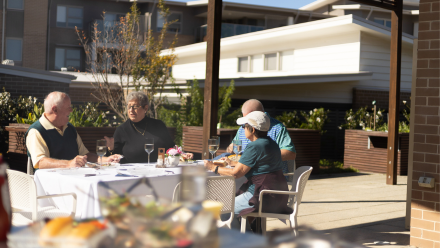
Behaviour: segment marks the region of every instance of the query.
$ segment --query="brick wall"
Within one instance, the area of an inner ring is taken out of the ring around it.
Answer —
[[[0,73],[0,89],[2,93],[3,86],[8,92],[10,92],[12,97],[17,97],[21,95],[25,96],[29,96],[36,97],[40,100],[43,100],[46,95],[53,91],[59,91],[69,93],[69,84],[51,81],[19,76],[12,75]]]
[[[33,0],[24,0],[24,9],[25,13],[24,18],[23,54],[23,67],[45,70],[46,68],[46,56],[47,24],[47,20],[48,0],[41,0],[37,1]]]
[[[439,64],[440,54],[439,44],[440,40],[440,2],[437,0],[420,0],[419,32],[417,71],[415,99],[415,125],[414,129],[413,178],[412,184],[410,245],[425,248],[436,248],[440,247],[440,89],[440,68]],[[419,187],[417,181],[421,175],[434,178],[436,183],[434,188],[425,188]]]
[[[368,106],[369,107],[373,107],[372,104],[373,101],[376,101],[377,108],[382,109],[389,110],[389,91],[371,90],[367,89],[363,89],[353,88],[353,109],[356,110],[362,107]],[[404,107],[403,101],[410,102],[411,92],[401,92],[400,97],[401,102],[400,103],[400,109],[403,111]]]
[[[98,102],[98,101],[92,94],[93,92],[96,96],[97,95],[97,91],[95,89],[91,88],[87,88],[71,87],[69,90],[69,95],[71,99],[72,102]]]

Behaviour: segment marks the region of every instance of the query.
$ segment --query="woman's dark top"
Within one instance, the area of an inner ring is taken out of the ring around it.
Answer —
[[[165,150],[174,146],[174,142],[170,135],[166,126],[162,121],[146,117],[140,121],[135,123],[130,120],[128,120],[117,128],[114,135],[114,149],[113,154],[120,154],[124,156],[119,163],[144,163],[148,162],[148,153],[146,152],[144,147],[146,138],[154,138],[154,150],[150,155],[150,162],[156,162],[158,155],[158,148],[165,148]],[[137,131],[133,126],[133,124],[137,127]],[[140,134],[145,131],[144,135]],[[141,133],[137,132],[138,129]]]

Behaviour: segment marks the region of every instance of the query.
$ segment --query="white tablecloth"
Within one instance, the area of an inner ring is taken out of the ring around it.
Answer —
[[[45,195],[58,194],[73,192],[77,194],[77,201],[76,218],[93,218],[101,216],[98,199],[98,182],[103,181],[115,189],[122,191],[129,188],[139,178],[133,177],[116,177],[117,169],[97,170],[89,168],[80,168],[74,171],[63,171],[51,169],[41,169],[36,171],[34,178],[37,188],[37,195],[41,196]],[[154,168],[154,166],[147,166],[138,164],[131,166],[122,166],[118,168],[139,169],[149,168],[156,176],[150,177],[148,176],[151,183],[160,197],[171,200],[175,186],[180,182],[180,178],[181,168]],[[55,206],[63,210],[72,211],[72,196],[65,196],[48,199],[38,200],[39,206]],[[146,186],[137,188],[130,194],[137,195],[147,195],[151,193]],[[95,176],[85,177],[85,174],[98,174]]]
[[[160,197],[171,201],[175,187],[180,181],[181,168],[155,168],[155,165],[137,164],[130,166],[121,166],[117,169],[96,170],[89,168],[80,168],[76,170],[70,171],[51,169],[40,169],[36,171],[34,178],[36,184],[38,196],[67,193],[71,192],[76,193],[77,199],[76,218],[96,218],[101,216],[99,205],[98,183],[102,181],[106,182],[111,188],[123,193],[140,177],[119,177],[115,176],[119,171],[128,174],[135,174],[138,170],[142,171],[149,170],[148,177],[152,185]],[[67,211],[72,211],[72,196],[58,197],[38,200],[40,207],[51,206],[55,206],[60,209]],[[151,194],[151,191],[145,186],[139,186],[129,194],[142,196]],[[246,179],[243,177],[236,180],[236,188],[240,187]],[[215,176],[214,172],[208,172],[207,176]],[[95,176],[86,177],[85,174],[98,174]],[[120,169],[128,169],[124,172]]]

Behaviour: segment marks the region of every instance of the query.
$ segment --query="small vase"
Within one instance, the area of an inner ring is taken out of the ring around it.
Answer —
[[[169,167],[173,167],[178,165],[180,160],[180,156],[168,156],[168,163]]]

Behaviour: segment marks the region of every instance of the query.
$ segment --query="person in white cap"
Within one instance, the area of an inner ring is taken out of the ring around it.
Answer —
[[[268,136],[275,141],[278,145],[281,152],[283,171],[285,173],[289,172],[287,162],[289,160],[295,160],[296,156],[296,152],[295,147],[285,126],[279,121],[271,117],[266,113],[270,120],[270,127],[268,131]],[[245,118],[249,113],[255,111],[260,111],[264,112],[264,108],[262,103],[256,99],[248,99],[242,106],[242,113]],[[244,150],[249,142],[252,142],[246,138],[244,129],[240,127],[237,132],[234,140],[242,140],[242,149]],[[228,146],[227,151],[229,153],[233,153],[233,145],[232,143]]]
[[[235,178],[240,178],[244,176],[249,180],[241,186],[239,192],[242,193],[235,198],[235,206],[234,213],[239,216],[258,210],[259,202],[259,192],[264,189],[288,191],[287,181],[283,175],[282,168],[282,161],[280,148],[276,142],[266,135],[270,127],[270,119],[264,112],[258,111],[254,111],[241,118],[237,118],[237,124],[242,126],[245,131],[246,138],[250,140],[239,161],[233,161],[224,156],[221,160],[225,161],[233,168],[228,168],[216,166],[212,161],[205,160],[205,167],[217,174],[231,176]],[[291,213],[292,209],[286,209],[288,197],[287,195],[272,195],[270,196],[265,196],[265,200],[263,206],[263,211],[274,213]]]

